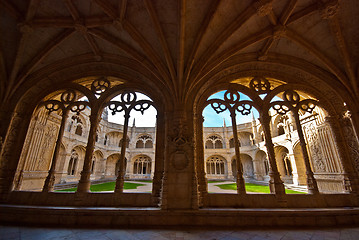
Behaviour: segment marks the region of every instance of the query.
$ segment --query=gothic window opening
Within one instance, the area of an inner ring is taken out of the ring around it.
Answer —
[[[76,135],[82,136],[82,134],[83,130],[81,125],[77,125],[75,132]]]
[[[223,141],[221,137],[214,135],[210,136],[209,136],[206,141],[205,148],[208,149],[222,149],[223,147]]]
[[[70,131],[72,126],[72,125],[76,126],[75,133],[77,135],[82,136],[83,132],[83,123],[81,119],[78,115],[73,115],[71,119]]]
[[[206,163],[207,174],[212,175],[224,175],[225,173],[225,161],[223,157],[217,156],[213,156],[209,158]]]
[[[136,148],[153,148],[153,146],[152,137],[149,135],[143,135],[139,137],[136,143]]]
[[[151,173],[151,163],[152,165],[151,159],[147,156],[139,156],[138,158],[137,156],[134,162],[133,169],[133,174],[146,175],[152,174]]]
[[[283,125],[278,125],[278,135],[281,135],[285,134],[284,128]]]
[[[207,119],[206,115],[207,114],[213,117],[217,114],[221,117],[223,122],[222,129],[224,135],[228,134],[233,135],[229,142],[229,148],[235,148],[235,166],[232,165],[232,172],[237,184],[237,194],[245,193],[245,185],[243,171],[243,165],[241,162],[240,151],[241,141],[244,141],[245,146],[250,146],[252,145],[250,137],[252,133],[246,132],[241,133],[243,128],[254,127],[245,123],[252,123],[253,114],[258,116],[258,111],[252,108],[252,104],[248,96],[233,89],[230,90],[220,91],[212,95],[207,99],[205,108],[203,109],[204,121],[203,125],[205,126],[214,120]],[[219,144],[214,144],[218,137],[215,135],[210,135],[205,141],[205,149],[218,149]],[[223,119],[229,119],[232,126],[228,129]],[[206,164],[209,172],[213,172],[211,163]],[[253,175],[253,168],[252,166],[250,173],[245,173],[248,175]],[[221,148],[225,147],[221,138]],[[216,165],[215,170],[219,169]],[[207,126],[211,128],[215,126]],[[214,110],[215,114],[212,113]]]
[[[155,124],[156,115],[156,110],[152,101],[148,96],[131,90],[123,90],[120,94],[113,98],[105,104],[108,112],[110,113],[108,117],[109,121],[122,125],[120,129],[122,130],[121,136],[126,136],[131,133],[131,137],[132,139],[134,129],[138,129],[138,125],[143,124]],[[115,192],[123,192],[124,179],[132,176],[133,175],[147,175],[143,178],[148,178],[152,170],[151,163],[151,159],[144,161],[137,160],[132,164],[133,171],[130,172],[126,171],[126,154],[128,154],[127,148],[129,148],[130,139],[127,137],[119,140],[120,149],[119,153],[118,174],[116,182]],[[137,140],[135,146],[145,148],[145,142],[139,143]],[[133,117],[133,122],[132,127],[129,126],[130,118]],[[111,137],[109,145],[113,146],[113,141]],[[145,117],[140,120],[142,115]],[[117,120],[115,117],[118,113]],[[152,115],[145,115],[149,113]],[[145,130],[147,128],[143,126]]]
[[[77,164],[78,159],[78,155],[76,151],[74,149],[71,154],[71,156],[69,162],[67,174],[70,175],[75,175]]]

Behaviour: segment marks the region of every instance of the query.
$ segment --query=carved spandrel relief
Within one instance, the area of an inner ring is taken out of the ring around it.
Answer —
[[[52,124],[51,124],[46,127],[46,129],[41,145],[42,147],[40,153],[39,151],[38,160],[38,165],[37,170],[43,171],[47,171],[49,168],[50,163],[55,144],[57,135],[58,127]]]
[[[193,148],[193,138],[190,137],[188,131],[188,127],[183,116],[181,116],[177,118],[174,117],[173,125],[174,127],[172,131],[170,136],[170,140],[173,144],[173,151],[171,155],[171,162],[173,166],[176,170],[183,170],[187,167],[189,163],[188,151],[192,146]]]
[[[319,139],[318,135],[317,128],[314,123],[309,123],[306,127],[305,125],[305,130],[307,137],[308,144],[314,167],[315,172],[325,172],[326,170],[326,165],[324,161],[323,160],[323,155],[322,150],[319,143]]]

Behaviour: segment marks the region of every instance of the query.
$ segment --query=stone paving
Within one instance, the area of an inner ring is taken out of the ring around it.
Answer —
[[[258,240],[262,239],[269,240],[332,240],[336,239],[345,240],[359,240],[359,228],[343,228],[321,229],[280,229],[276,230],[232,229],[220,230],[222,229],[207,229],[203,228],[195,229],[190,228],[172,229],[83,229],[48,228],[8,226],[0,226],[0,240],[13,240],[17,239],[28,240],[49,240],[72,239],[94,239],[99,240],[103,239],[110,240],[120,239],[137,240],[162,240],[166,239],[185,240],[195,240],[199,239],[212,240],[250,240]]]

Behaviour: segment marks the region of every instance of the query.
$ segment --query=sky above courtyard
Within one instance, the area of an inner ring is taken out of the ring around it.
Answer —
[[[217,114],[209,104],[203,111],[204,120],[204,127],[223,127],[225,120],[226,126],[232,126],[230,114],[228,110],[221,113]],[[145,110],[143,115],[138,111],[132,110],[130,113],[129,125],[132,126],[134,118],[136,127],[154,127],[156,123],[156,118],[157,112],[155,108],[151,106],[149,109]],[[252,121],[252,112],[254,117],[258,119],[258,112],[253,108],[249,115],[242,115],[237,112],[237,116],[236,118],[237,124],[246,123]],[[122,111],[113,115],[109,111],[108,117],[109,121],[120,124],[124,124],[124,119]],[[209,99],[224,99],[224,95],[225,91],[220,91],[210,96]],[[152,100],[145,95],[137,92],[137,100]],[[247,96],[243,94],[240,94],[240,100],[250,100]],[[120,100],[120,96],[118,96],[113,99],[113,101]]]

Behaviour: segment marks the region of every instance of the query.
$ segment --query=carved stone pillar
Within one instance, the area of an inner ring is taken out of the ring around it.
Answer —
[[[5,200],[11,191],[13,187],[13,182],[18,162],[20,158],[21,152],[31,117],[31,115],[26,115],[15,112],[12,117],[12,119],[6,135],[0,157],[0,201]]]
[[[126,150],[127,138],[128,124],[130,116],[129,113],[125,114],[124,118],[125,118],[123,133],[123,139],[121,148],[121,152],[119,162],[119,168],[118,175],[116,181],[115,193],[122,193],[123,191],[124,182],[124,178],[126,171],[126,165],[127,165],[125,156]]]
[[[54,190],[55,174],[55,170],[58,160],[60,156],[59,156],[62,140],[64,133],[66,121],[68,116],[68,112],[66,110],[63,114],[57,139],[55,149],[53,154],[53,158],[51,164],[50,170],[49,170],[47,178],[45,180],[44,186],[42,191],[45,192],[49,192]]]
[[[305,165],[306,169],[308,192],[310,194],[318,194],[319,192],[316,180],[314,177],[314,175],[311,167],[308,153],[304,136],[300,121],[298,112],[294,112],[293,115],[294,115],[295,123],[296,125],[301,147]]]
[[[164,121],[164,116],[159,114],[157,114],[156,133],[156,139],[155,160],[153,181],[152,190],[152,195],[154,200],[156,204],[159,204],[160,202],[162,186],[162,180],[164,172],[164,155],[165,137],[165,133],[164,128],[165,130]]]
[[[191,209],[198,208],[198,189],[196,185],[197,181],[193,178],[197,178],[195,171],[195,167],[193,139],[194,135],[193,122],[193,113],[186,112],[181,110],[170,112],[165,112],[165,119],[166,133],[168,133],[165,155],[165,171],[163,191],[163,197],[161,207],[164,209]]]
[[[90,127],[86,149],[85,157],[84,160],[83,169],[81,173],[81,177],[79,182],[78,185],[77,193],[82,193],[89,192],[90,190],[90,183],[91,185],[90,178],[91,173],[92,157],[96,141],[96,132],[99,121],[100,120],[97,112],[96,112],[92,109],[90,117]]]
[[[356,164],[359,168],[359,155],[358,153],[359,145],[354,132],[349,116],[335,117],[329,116],[324,119],[329,123],[329,124],[333,133],[335,144],[336,142],[337,147],[344,173],[344,187],[346,192],[359,194],[359,183],[358,176],[355,172],[355,168]]]
[[[242,163],[240,159],[240,149],[238,136],[237,129],[236,116],[235,114],[231,112],[232,125],[233,131],[234,142],[235,148],[235,154],[236,164],[237,170],[236,168],[237,173],[236,175],[237,189],[237,193],[240,194],[245,194],[246,192],[245,188],[245,184],[243,176],[243,167]]]
[[[269,185],[271,193],[275,193],[277,195],[284,195],[285,193],[285,189],[279,173],[278,170],[275,157],[274,146],[272,140],[270,129],[270,117],[267,112],[265,115],[261,115],[260,117],[263,130],[265,137],[265,145],[267,150],[270,167],[269,174],[270,178]]]
[[[194,120],[195,125],[196,129],[196,136],[195,134],[196,139],[195,158],[197,162],[198,185],[198,189],[200,194],[200,204],[204,203],[203,202],[203,199],[208,192],[208,183],[206,178],[205,165],[204,153],[203,132],[203,125],[204,119],[202,115],[201,114],[197,114]]]

